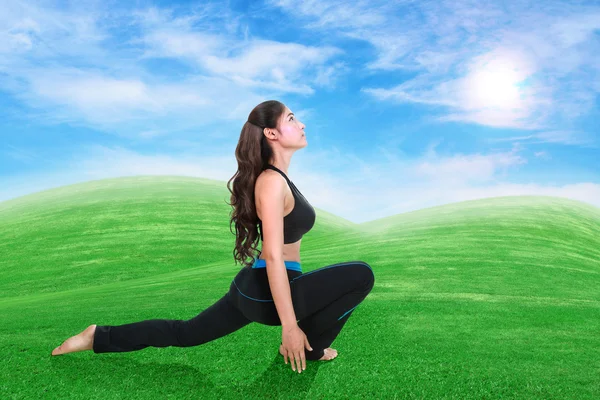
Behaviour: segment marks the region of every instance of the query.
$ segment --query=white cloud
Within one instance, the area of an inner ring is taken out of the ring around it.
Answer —
[[[199,32],[180,32],[175,30],[171,31],[159,28],[148,33],[141,39],[134,43],[142,43],[145,45],[143,57],[147,58],[158,57],[169,57],[186,59],[190,59],[200,63],[208,55],[220,52],[227,44],[225,38],[218,35]]]
[[[569,130],[549,130],[527,135],[503,138],[487,139],[487,141],[492,142],[519,141],[523,141],[527,143],[557,143],[565,145],[578,145],[586,147],[597,147],[596,142],[597,138],[594,137],[593,134],[583,131]]]
[[[538,152],[534,152],[534,156],[542,159],[547,160],[551,159],[551,158],[550,154],[546,151],[540,151]]]
[[[275,88],[282,91],[310,94],[314,90],[307,85],[300,84],[310,70],[316,68],[322,71],[322,66],[326,65],[330,59],[343,53],[342,50],[329,46],[315,47],[294,43],[284,43],[267,40],[255,39],[241,42],[235,38],[228,38],[218,35],[196,32],[168,31],[160,28],[147,33],[142,40],[148,48],[143,57],[167,57],[191,61],[213,75],[231,79],[242,85],[255,87]],[[324,79],[320,77],[311,82],[317,85]],[[336,68],[335,64],[326,68]]]
[[[48,71],[41,77],[31,76],[31,87],[36,95],[55,103],[79,109],[82,113],[92,118],[104,119],[109,118],[113,121],[118,122],[129,117],[126,113],[131,113],[136,110],[142,110],[153,113],[163,113],[169,110],[175,111],[190,107],[202,107],[212,101],[194,90],[189,85],[183,84],[162,85],[158,84],[150,86],[137,79],[117,79],[99,74],[75,70]]]
[[[371,27],[384,23],[387,19],[385,15],[385,1],[383,4],[372,1],[364,0],[349,2],[330,2],[318,0],[274,0],[267,3],[283,8],[289,12],[305,16],[316,17],[304,26],[308,29],[350,28]]]
[[[484,182],[489,181],[494,178],[497,171],[517,164],[523,164],[527,161],[520,156],[509,153],[499,153],[501,154],[483,155],[455,155],[439,160],[425,160],[415,165],[413,169],[415,175],[426,178],[431,182],[442,182],[446,184],[457,181],[462,183],[467,182]]]

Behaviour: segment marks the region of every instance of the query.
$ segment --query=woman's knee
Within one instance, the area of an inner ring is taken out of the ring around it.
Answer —
[[[374,273],[370,265],[363,261],[355,261],[360,266],[359,273],[357,274],[360,281],[367,291],[370,291],[374,285],[375,278]]]

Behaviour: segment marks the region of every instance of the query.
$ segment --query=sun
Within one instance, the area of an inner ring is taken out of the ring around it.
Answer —
[[[470,104],[476,108],[495,108],[506,109],[518,107],[520,102],[520,91],[518,85],[521,80],[521,76],[509,62],[500,60],[493,61],[472,73],[467,79],[467,96]]]

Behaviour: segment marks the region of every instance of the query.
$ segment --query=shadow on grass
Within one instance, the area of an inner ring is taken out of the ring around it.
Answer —
[[[68,381],[70,396],[76,395],[78,384],[85,385],[85,389],[81,389],[81,396],[85,397],[91,393],[111,398],[116,395],[126,393],[128,398],[155,398],[165,396],[174,396],[178,398],[225,399],[254,398],[305,398],[309,393],[322,361],[306,361],[307,369],[300,374],[292,370],[289,362],[285,364],[281,355],[277,352],[269,366],[260,376],[255,377],[251,368],[247,368],[247,376],[241,381],[233,381],[228,385],[215,385],[211,377],[214,373],[204,373],[200,368],[179,364],[165,364],[153,362],[141,362],[131,358],[116,356],[103,357],[104,354],[93,354],[90,360],[77,357],[69,357],[70,354],[53,356],[48,378],[57,383],[46,387],[41,394],[48,395],[55,391],[64,393]],[[73,371],[77,371],[77,377],[73,377]]]

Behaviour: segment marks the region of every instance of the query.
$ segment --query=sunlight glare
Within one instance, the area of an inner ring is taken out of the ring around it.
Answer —
[[[474,72],[468,79],[468,95],[472,104],[482,108],[493,107],[507,109],[517,107],[519,102],[519,89],[517,85],[520,79],[513,67],[501,62],[493,62],[479,70]]]

